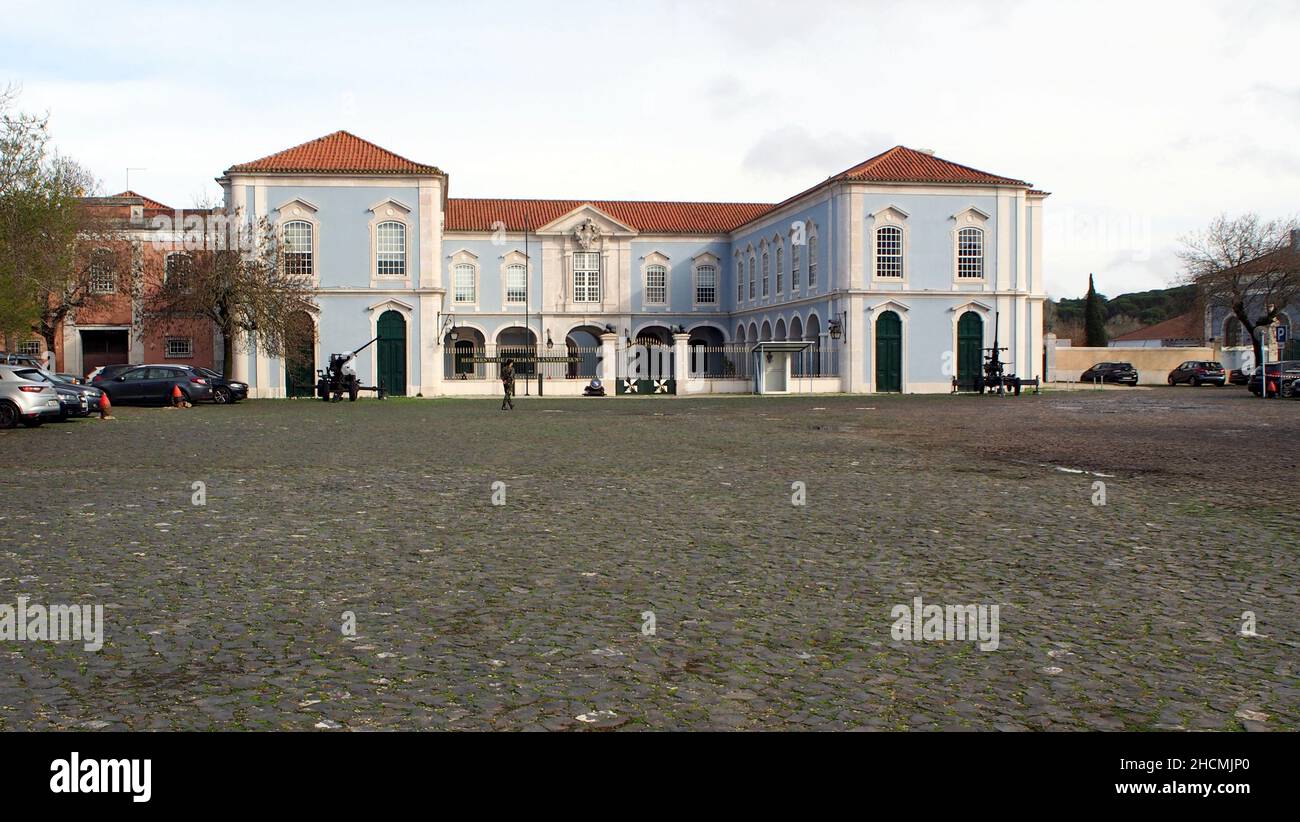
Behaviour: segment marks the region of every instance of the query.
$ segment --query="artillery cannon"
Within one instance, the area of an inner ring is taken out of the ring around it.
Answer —
[[[355,358],[362,351],[381,338],[376,337],[352,352],[340,354],[331,354],[328,367],[317,371],[316,395],[324,401],[341,401],[343,393],[347,392],[349,401],[355,401],[360,391],[375,391],[378,399],[385,399],[386,391],[383,385],[373,386],[361,385],[355,371]]]

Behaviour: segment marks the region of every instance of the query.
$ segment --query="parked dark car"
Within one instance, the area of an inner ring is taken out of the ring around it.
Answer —
[[[1245,385],[1249,382],[1249,377],[1242,369],[1232,369],[1229,373],[1228,382],[1233,385]]]
[[[138,367],[138,365],[126,364],[116,364],[110,365],[102,366],[92,371],[87,375],[86,382],[91,383],[95,383],[112,378],[128,370]]]
[[[1123,362],[1104,362],[1096,364],[1083,373],[1080,379],[1083,382],[1112,382],[1120,384],[1137,385],[1138,381],[1138,373],[1131,363]]]
[[[1168,374],[1168,384],[1172,386],[1182,383],[1187,383],[1193,386],[1199,386],[1203,384],[1210,384],[1220,387],[1226,384],[1226,374],[1222,364],[1216,361],[1193,361],[1184,361]]]
[[[1285,360],[1272,363],[1267,363],[1264,368],[1266,372],[1268,393],[1270,397],[1282,396],[1291,397],[1295,395],[1296,389],[1295,382],[1300,376],[1300,360]],[[1247,386],[1250,392],[1258,397],[1261,393],[1261,379],[1258,367],[1250,378]]]
[[[231,404],[246,399],[248,395],[248,385],[243,382],[230,380],[213,370],[199,367],[196,370],[207,376],[212,386],[213,396],[213,401],[219,404]]]
[[[184,397],[191,403],[213,400],[212,387],[209,380],[203,373],[192,367],[173,365],[146,365],[135,367],[94,384],[107,394],[113,404],[167,404],[171,402],[174,388],[179,387]]]
[[[39,368],[28,368],[15,372],[25,379],[51,384],[59,395],[61,406],[60,420],[65,420],[70,417],[87,416],[98,411],[102,392],[100,388],[69,383],[59,379],[57,375]]]

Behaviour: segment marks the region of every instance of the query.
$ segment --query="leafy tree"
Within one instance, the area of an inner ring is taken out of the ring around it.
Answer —
[[[37,332],[52,350],[59,327],[68,315],[103,291],[130,292],[133,286],[133,251],[120,233],[81,201],[98,185],[90,173],[73,161],[51,151],[47,118],[11,110],[16,93],[10,89],[0,93],[0,332],[10,339]]]
[[[1090,273],[1088,290],[1085,299],[1085,326],[1086,344],[1090,347],[1106,347],[1108,343],[1108,337],[1105,326],[1106,322],[1105,299],[1096,292],[1092,277]]]

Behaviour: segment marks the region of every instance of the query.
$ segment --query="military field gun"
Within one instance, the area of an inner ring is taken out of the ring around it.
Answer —
[[[362,386],[356,374],[355,362],[356,356],[380,338],[376,337],[352,352],[340,354],[331,354],[328,367],[317,371],[318,377],[316,388],[317,396],[324,401],[341,401],[343,393],[347,392],[349,401],[355,401],[360,391],[375,391],[378,399],[385,399],[386,389],[382,384],[378,386]]]

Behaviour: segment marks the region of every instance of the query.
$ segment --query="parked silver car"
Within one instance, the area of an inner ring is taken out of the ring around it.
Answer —
[[[61,418],[65,419],[71,416],[87,416],[99,410],[103,391],[99,388],[88,385],[70,383],[60,379],[58,375],[41,368],[20,369],[15,372],[19,378],[52,384],[60,397],[63,410]]]
[[[19,422],[28,427],[37,427],[48,419],[58,418],[61,413],[61,404],[54,386],[50,383],[25,379],[19,376],[17,372],[27,370],[27,366],[0,365],[0,429],[14,428]]]

